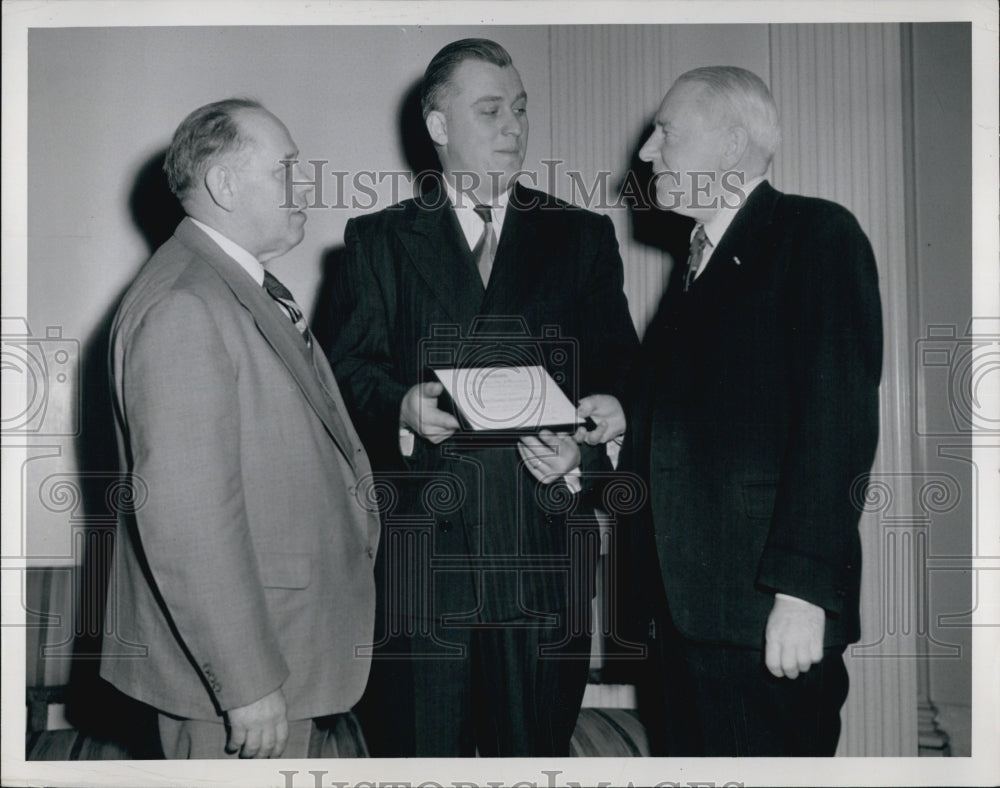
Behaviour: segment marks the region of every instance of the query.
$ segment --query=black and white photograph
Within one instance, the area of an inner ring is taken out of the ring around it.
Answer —
[[[1000,299],[999,10],[990,2],[466,2],[30,2],[3,6],[2,458],[3,786],[387,786],[992,785],[1000,774]]]

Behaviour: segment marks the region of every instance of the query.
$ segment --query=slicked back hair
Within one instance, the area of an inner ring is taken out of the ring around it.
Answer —
[[[175,132],[165,158],[164,169],[170,190],[181,200],[204,176],[209,167],[221,157],[238,152],[244,148],[249,141],[242,132],[235,116],[239,110],[266,110],[259,101],[248,98],[230,98],[202,106],[189,114],[181,123]]]
[[[769,164],[779,144],[781,137],[777,107],[770,91],[764,82],[754,73],[745,69],[729,66],[713,66],[694,69],[682,74],[675,83],[697,83],[705,87],[713,98],[718,100],[717,106],[724,112],[728,121],[739,125],[746,129],[751,143]]]
[[[441,110],[444,105],[454,72],[461,63],[467,60],[480,60],[502,68],[512,66],[512,60],[508,52],[500,45],[492,40],[477,38],[468,38],[453,42],[445,46],[432,58],[425,71],[421,93],[421,107],[424,120],[433,110]]]

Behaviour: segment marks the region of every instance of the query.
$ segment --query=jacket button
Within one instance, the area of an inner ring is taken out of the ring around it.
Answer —
[[[547,524],[551,525],[555,523],[555,519],[552,514],[545,514],[544,519],[546,523]]]
[[[439,522],[439,530],[443,533],[447,533],[451,531],[453,526],[450,520],[443,520]]]

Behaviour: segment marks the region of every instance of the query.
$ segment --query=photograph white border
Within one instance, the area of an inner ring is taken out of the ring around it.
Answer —
[[[396,25],[487,24],[634,23],[669,24],[696,23],[971,21],[973,49],[973,316],[996,318],[1000,313],[1000,276],[998,230],[998,94],[997,11],[996,2],[940,2],[936,0],[837,2],[748,0],[728,2],[252,2],[17,2],[3,2],[2,315],[27,315],[27,33],[33,27],[113,27],[179,25],[231,25],[236,17],[241,25]],[[3,559],[3,715],[2,768],[4,785],[213,786],[287,785],[281,770],[299,770],[294,787],[313,788],[307,770],[326,770],[322,785],[515,785],[596,785],[600,780],[615,786],[668,784],[867,785],[994,785],[1000,772],[1000,629],[974,624],[1000,620],[1000,572],[981,571],[979,605],[974,615],[973,758],[863,758],[816,761],[805,759],[558,759],[546,762],[522,759],[217,762],[24,762],[24,645],[20,574],[24,558]],[[18,537],[20,472],[25,447],[3,438],[3,556],[18,555],[21,548],[8,549]],[[986,544],[997,544],[1000,508],[996,483],[979,488],[978,523]],[[980,468],[996,467],[1000,447],[986,436],[973,436],[974,460]],[[978,404],[988,414],[1000,413],[1000,399],[994,386]],[[23,392],[3,390],[4,399],[23,397]]]

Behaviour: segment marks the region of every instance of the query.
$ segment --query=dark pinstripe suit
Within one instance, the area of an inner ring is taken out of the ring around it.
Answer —
[[[368,697],[386,695],[390,702],[380,707],[379,724],[389,754],[447,755],[472,754],[474,744],[485,754],[565,754],[587,675],[588,638],[586,620],[593,587],[595,526],[589,510],[561,484],[539,486],[523,468],[513,444],[478,448],[450,440],[436,447],[418,438],[412,457],[401,458],[398,444],[399,405],[407,389],[427,378],[427,367],[475,362],[478,366],[529,358],[548,367],[573,400],[594,392],[619,395],[636,340],[622,288],[622,267],[611,221],[518,185],[511,195],[488,288],[484,289],[450,203],[439,191],[348,223],[346,260],[337,273],[330,310],[335,332],[330,360],[376,467],[393,486],[391,503],[383,509],[386,541],[378,562],[382,570],[381,624],[390,628],[404,621],[433,621],[437,636],[465,651],[461,659],[412,661],[374,672]],[[561,639],[571,635],[561,648],[580,654],[576,660],[535,659],[537,637]],[[438,358],[426,352],[435,328],[464,337],[451,344],[456,353]],[[486,717],[465,725],[470,685]],[[584,447],[583,473],[601,466],[604,452]],[[425,569],[423,578],[398,582],[406,559]],[[421,554],[405,553],[406,533],[427,549]],[[387,652],[417,648],[415,641],[386,643]],[[469,625],[463,629],[440,630],[443,617]],[[428,489],[447,490],[443,498],[426,495]]]

